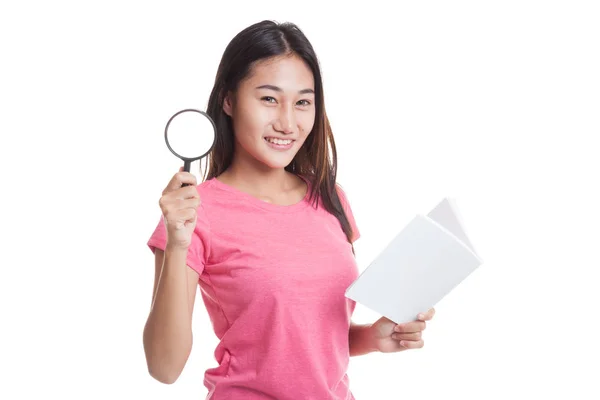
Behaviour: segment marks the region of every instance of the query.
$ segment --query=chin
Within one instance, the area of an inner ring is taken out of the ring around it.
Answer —
[[[286,151],[278,152],[279,151],[274,151],[268,148],[264,150],[259,151],[255,158],[260,162],[270,168],[275,169],[282,169],[289,165],[292,161],[298,152],[298,148],[294,146],[294,147]]]
[[[293,156],[289,157],[284,157],[286,158],[281,157],[277,158],[273,157],[262,157],[258,160],[266,166],[273,169],[282,169],[289,165],[292,161],[293,160]]]

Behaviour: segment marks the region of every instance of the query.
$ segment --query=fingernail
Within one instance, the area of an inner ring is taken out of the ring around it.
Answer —
[[[419,314],[418,317],[419,319],[423,319],[426,317],[422,314]]]
[[[399,332],[400,332],[400,327],[397,325],[394,329],[394,331]]]

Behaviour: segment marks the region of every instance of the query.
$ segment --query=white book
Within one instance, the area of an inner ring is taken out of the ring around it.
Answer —
[[[483,263],[475,250],[465,231],[460,215],[453,199],[445,198],[426,215],[417,214],[410,222],[387,246],[346,290],[347,297],[388,318],[398,324],[416,320],[419,313],[425,312],[434,306]]]

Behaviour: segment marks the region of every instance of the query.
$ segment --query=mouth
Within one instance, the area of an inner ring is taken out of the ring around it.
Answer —
[[[286,150],[292,147],[295,140],[291,139],[282,139],[271,137],[265,137],[264,139],[267,144],[272,148],[279,150]]]

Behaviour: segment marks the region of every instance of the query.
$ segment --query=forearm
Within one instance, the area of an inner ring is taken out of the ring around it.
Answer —
[[[373,352],[377,351],[374,344],[373,335],[371,331],[371,324],[362,325],[352,322],[349,331],[349,349],[351,357],[356,356],[364,355]]]
[[[189,307],[187,288],[186,260],[187,250],[177,249],[171,249],[167,247],[164,253],[164,260],[161,274],[157,286],[153,302],[144,331],[144,347],[148,365],[151,375],[161,382],[168,383],[174,382],[182,371],[189,356],[192,346],[191,311]]]

